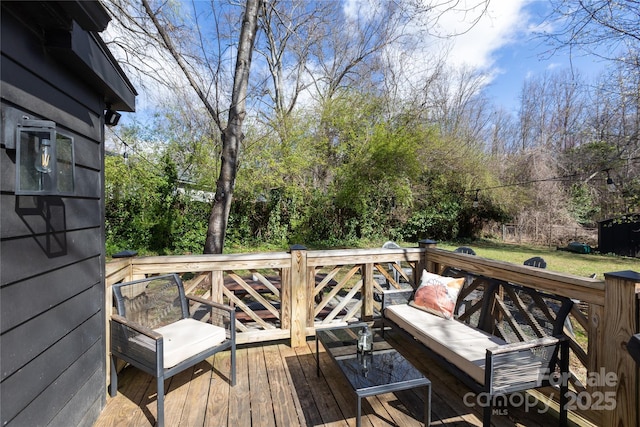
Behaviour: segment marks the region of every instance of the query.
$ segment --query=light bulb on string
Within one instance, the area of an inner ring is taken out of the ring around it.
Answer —
[[[616,186],[613,180],[610,175],[609,169],[604,170],[607,174],[607,178],[606,183],[608,192],[612,193],[615,192],[616,192]]]

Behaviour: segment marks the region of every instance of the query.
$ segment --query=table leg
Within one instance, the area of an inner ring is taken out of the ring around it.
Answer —
[[[356,427],[361,427],[361,398],[359,395],[357,398],[357,412]]]
[[[319,353],[319,341],[317,337],[317,335],[315,339],[316,343],[316,357],[317,373],[318,378],[320,376],[320,372]]]
[[[425,404],[424,423],[425,427],[429,427],[430,426],[431,418],[431,384],[430,384],[426,386],[425,387]]]

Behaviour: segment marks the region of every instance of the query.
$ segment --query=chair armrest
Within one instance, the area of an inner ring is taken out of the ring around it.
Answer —
[[[413,295],[414,291],[413,289],[394,289],[392,290],[387,290],[383,291],[382,302],[382,310],[392,305],[407,304],[411,299]]]
[[[640,334],[636,334],[631,336],[627,344],[627,349],[629,353],[632,357],[635,360],[636,364],[640,366]]]
[[[116,314],[111,315],[111,320],[121,324],[131,329],[152,339],[157,340],[162,339],[162,335],[159,333],[149,328],[132,321],[121,316]]]
[[[227,311],[230,313],[236,311],[233,307],[212,301],[198,296],[192,295],[186,295],[187,299],[203,304],[207,305],[211,307]]]
[[[523,342],[500,345],[486,350],[485,371],[485,386],[491,394],[508,393],[525,390],[542,386],[544,381],[548,380],[551,373],[551,367],[555,365],[555,360],[558,356],[560,344],[567,339],[562,337],[545,337]]]
[[[111,353],[116,356],[122,358],[140,368],[153,375],[159,375],[163,367],[163,352],[164,340],[161,334],[137,323],[116,314],[111,315]]]
[[[512,353],[524,350],[528,350],[541,347],[554,346],[561,342],[566,340],[567,338],[563,336],[558,337],[544,337],[532,340],[521,342],[506,344],[490,348],[487,349],[487,355],[496,355],[508,353]]]

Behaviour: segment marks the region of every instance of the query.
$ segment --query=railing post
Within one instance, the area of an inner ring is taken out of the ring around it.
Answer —
[[[215,302],[222,303],[223,301],[224,276],[223,271],[216,270],[209,273],[209,278],[211,281],[211,300]]]
[[[637,301],[636,292],[640,291],[640,273],[632,271],[605,273],[604,331],[602,347],[605,379],[604,383],[605,397],[615,397],[615,408],[603,411],[602,425],[606,427],[638,427],[638,409],[636,405],[638,381],[638,368],[626,349],[626,345],[631,336],[635,333],[636,325],[636,307]],[[616,374],[616,378],[609,378],[612,374]]]
[[[290,247],[291,261],[290,278],[291,278],[290,333],[292,347],[299,347],[305,345],[306,341],[307,313],[307,306],[310,295],[308,295],[307,270],[307,251],[306,247],[299,245],[294,245]]]
[[[281,329],[286,330],[291,328],[291,292],[292,288],[291,273],[291,268],[282,268],[280,271],[281,288],[280,293],[280,302],[281,300],[280,313]]]
[[[368,263],[361,266],[362,272],[363,287],[362,288],[362,320],[368,321],[373,318],[373,263]]]
[[[415,286],[419,285],[423,269],[429,272],[438,273],[440,269],[438,264],[428,261],[428,257],[426,251],[421,261],[417,263],[416,267]],[[428,239],[419,241],[419,248],[435,248],[437,245],[437,241]]]

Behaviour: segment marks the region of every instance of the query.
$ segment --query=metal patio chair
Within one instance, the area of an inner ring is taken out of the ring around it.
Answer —
[[[164,427],[164,380],[204,360],[218,352],[230,349],[231,362],[230,383],[235,386],[236,375],[235,342],[235,310],[228,306],[220,304],[195,296],[185,294],[183,283],[177,273],[112,285],[117,314],[111,315],[111,382],[110,393],[113,398],[117,393],[116,359],[120,359],[157,378],[157,426]],[[192,308],[190,303],[198,304]]]
[[[453,251],[456,253],[463,253],[465,254],[476,255],[475,251],[471,248],[466,246],[462,246],[457,248]]]
[[[536,256],[528,259],[524,261],[523,265],[529,266],[536,267],[544,269],[548,266],[545,260],[541,257]]]
[[[627,344],[627,349],[629,353],[635,361],[638,366],[640,366],[640,333],[631,336]]]

